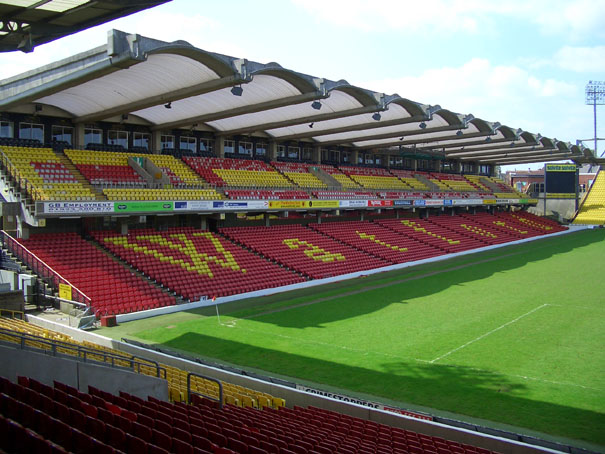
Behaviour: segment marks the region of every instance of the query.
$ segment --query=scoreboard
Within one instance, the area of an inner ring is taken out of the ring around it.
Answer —
[[[545,169],[545,190],[547,198],[575,198],[577,189],[578,177],[577,168],[575,164],[546,164]]]

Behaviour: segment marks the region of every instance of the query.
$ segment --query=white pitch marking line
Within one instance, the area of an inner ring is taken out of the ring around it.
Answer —
[[[478,341],[500,330],[541,309],[545,307],[549,306],[549,304],[543,304],[516,318],[488,332],[448,352],[428,362],[434,363],[469,345]]]

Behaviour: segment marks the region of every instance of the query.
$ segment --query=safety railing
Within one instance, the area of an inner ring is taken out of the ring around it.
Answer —
[[[166,379],[166,369],[153,360],[132,355],[131,356],[119,355],[81,345],[55,339],[51,339],[29,333],[25,333],[5,328],[0,328],[0,341],[9,342],[16,345],[21,349],[34,349],[43,350],[52,356],[68,356],[83,362],[89,362],[99,363],[114,368],[118,368],[127,369],[140,374],[143,366],[155,370],[155,377]]]
[[[214,378],[192,372],[189,372],[187,376],[187,402],[191,403],[191,399],[192,395],[197,395],[210,400],[218,402],[219,408],[222,408],[223,402],[223,388],[222,383],[218,380]],[[218,399],[213,397],[196,391],[192,391],[191,386],[191,377],[196,377],[211,381],[217,384],[219,389],[219,395]]]

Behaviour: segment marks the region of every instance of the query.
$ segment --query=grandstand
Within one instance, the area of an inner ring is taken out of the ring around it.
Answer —
[[[416,412],[355,397],[356,381],[368,376],[369,362],[343,363],[357,354],[375,355],[353,341],[327,360],[313,349],[338,342],[320,337],[340,320],[354,320],[368,345],[382,336],[399,343],[395,331],[375,332],[370,319],[389,309],[381,304],[408,305],[414,294],[416,277],[477,264],[459,258],[481,252],[486,263],[518,252],[533,239],[548,242],[578,229],[529,212],[539,202],[519,193],[498,177],[498,165],[560,159],[594,159],[585,148],[414,101],[281,68],[209,52],[183,42],[169,43],[113,30],[106,45],[5,81],[0,92],[0,186],[3,198],[3,254],[16,268],[33,274],[28,310],[63,309],[72,323],[94,329],[146,318],[150,331],[139,333],[169,352],[111,341],[81,330],[54,331],[26,322],[0,318],[0,341],[50,356],[73,357],[161,380],[167,399],[134,395],[123,389],[112,392],[93,386],[80,389],[79,383],[15,374],[0,381],[0,423],[4,434],[0,447],[7,452],[78,452],[310,454],[351,453],[475,454],[544,452],[541,448],[477,433],[503,433],[459,421],[468,431],[424,422],[432,409]],[[352,389],[338,392],[304,390],[336,386],[319,378],[312,385],[290,382],[299,376],[269,377],[283,361],[296,363],[293,370],[313,369],[313,361],[345,371]],[[191,351],[180,343],[213,349],[218,343],[227,345],[226,363],[243,353],[266,362],[242,367],[226,381],[224,371],[172,355]],[[603,178],[600,173],[575,219],[575,224],[603,225]],[[244,330],[293,346],[298,335],[310,333],[304,356],[238,342]],[[501,322],[498,312],[484,326],[460,324],[477,339],[543,308],[497,308],[512,317]],[[373,274],[375,289],[410,281],[396,296],[377,297],[368,313],[353,296]],[[328,301],[317,322],[282,318],[283,311],[310,307]],[[380,375],[410,366],[405,355],[383,351]],[[409,327],[406,336],[427,336],[438,329]],[[177,339],[170,338],[184,320],[192,328]],[[453,298],[443,314],[463,314]],[[201,315],[214,324],[200,331],[195,318]],[[165,327],[161,317],[179,313],[180,320]],[[429,367],[441,357],[413,359]],[[506,433],[505,438],[527,441],[522,435]],[[257,318],[261,326],[247,327],[246,321]],[[453,280],[446,285],[465,287],[467,282]],[[339,290],[339,305],[329,306]],[[468,375],[478,368],[469,360]],[[120,85],[119,95],[106,87]],[[322,295],[318,301],[308,299],[315,292]],[[391,399],[374,392],[369,398]],[[188,375],[201,369],[207,376]],[[220,329],[220,342],[211,335]],[[485,303],[475,312],[491,309]]]
[[[585,198],[573,221],[574,224],[587,225],[605,225],[605,174],[599,171],[592,186]]]

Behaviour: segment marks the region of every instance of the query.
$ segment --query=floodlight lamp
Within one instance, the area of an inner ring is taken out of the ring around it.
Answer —
[[[485,142],[489,142],[488,143],[492,141],[492,138],[489,136],[488,135],[485,139]]]
[[[235,86],[230,89],[231,93],[235,96],[242,96],[243,92],[243,89],[240,84],[240,86]]]
[[[377,112],[372,115],[372,119],[376,121],[380,121],[381,117],[380,113]]]
[[[402,136],[398,139],[401,141],[405,140],[404,139],[404,136]]]
[[[308,125],[309,128],[313,128],[314,124],[313,122]]]
[[[319,101],[314,101],[311,105],[312,108],[316,110],[320,110],[322,106],[321,102]]]
[[[426,129],[427,125],[425,122],[421,122],[419,125],[419,128],[422,129]]]
[[[172,102],[169,102],[163,106],[167,109],[171,109],[172,108],[171,103]]]
[[[455,135],[459,137],[463,135],[463,132],[460,130],[459,129],[456,133],[457,134]]]

